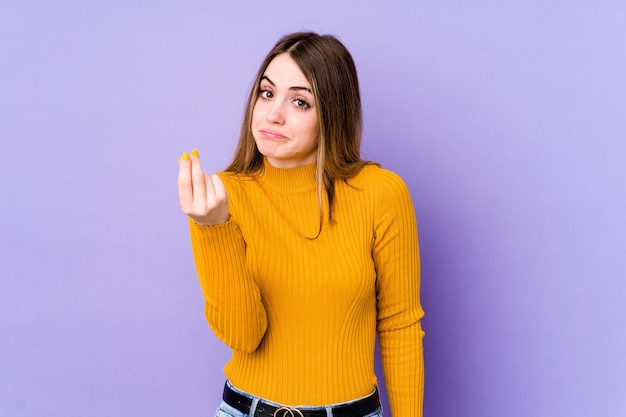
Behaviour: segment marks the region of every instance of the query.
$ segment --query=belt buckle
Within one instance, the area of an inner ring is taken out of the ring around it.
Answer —
[[[299,410],[297,408],[293,408],[284,406],[279,407],[281,408],[276,409],[276,410],[273,415],[273,417],[304,417],[303,413]]]

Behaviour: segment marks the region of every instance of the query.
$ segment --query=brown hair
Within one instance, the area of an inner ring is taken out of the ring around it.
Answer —
[[[328,218],[331,223],[334,197],[334,185],[337,180],[346,180],[354,176],[366,165],[370,163],[361,159],[360,150],[362,127],[362,110],[356,68],[350,53],[338,39],[331,35],[321,35],[310,32],[296,32],[283,37],[274,46],[261,64],[248,99],[248,103],[244,115],[239,141],[233,160],[225,171],[229,172],[251,174],[259,173],[263,167],[263,157],[256,147],[251,129],[252,113],[259,94],[259,84],[266,69],[272,60],[278,55],[286,53],[295,61],[311,86],[316,104],[319,136],[316,160],[316,173],[318,201],[320,209],[320,233],[323,222],[323,191],[327,194],[329,211]]]

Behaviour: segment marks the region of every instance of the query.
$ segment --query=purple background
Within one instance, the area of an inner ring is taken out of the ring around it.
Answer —
[[[223,366],[229,355],[204,322],[202,296],[194,272],[185,217],[179,211],[176,192],[177,156],[197,146],[209,171],[225,167],[234,148],[245,97],[258,64],[278,36],[293,30],[309,29],[337,34],[354,54],[361,78],[365,115],[364,154],[403,176],[412,191],[419,223],[422,254],[426,376],[425,415],[442,417],[551,416],[620,416],[626,414],[626,117],[626,3],[622,1],[419,1],[409,2],[315,1],[309,2],[107,1],[1,1],[0,5],[0,244],[0,416],[210,416],[219,401]]]

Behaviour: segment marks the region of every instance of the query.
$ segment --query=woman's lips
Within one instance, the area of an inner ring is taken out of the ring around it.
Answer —
[[[260,132],[263,137],[270,139],[286,139],[286,137],[278,132],[272,130],[266,129],[261,129]]]

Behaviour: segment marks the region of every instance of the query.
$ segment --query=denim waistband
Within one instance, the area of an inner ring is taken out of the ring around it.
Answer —
[[[377,389],[367,396],[353,401],[325,406],[314,407],[312,406],[300,406],[294,407],[286,406],[260,398],[240,390],[227,381],[224,388],[223,399],[227,404],[234,408],[251,417],[328,417],[332,416],[351,417],[366,416],[375,413],[380,407],[379,393]]]

